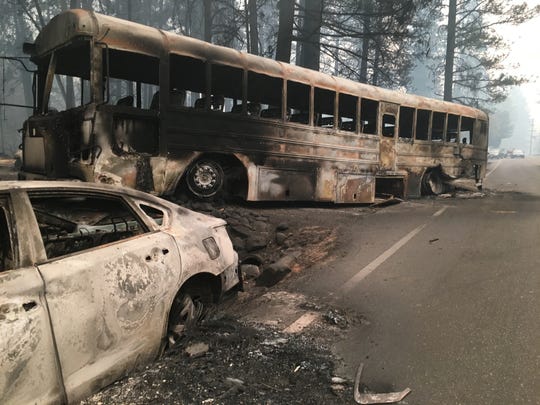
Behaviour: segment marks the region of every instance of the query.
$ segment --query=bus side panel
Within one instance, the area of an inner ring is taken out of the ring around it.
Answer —
[[[169,112],[169,124],[167,132],[169,158],[173,159],[195,149],[199,153],[230,154],[244,154],[257,166],[273,170],[248,171],[250,186],[257,184],[256,199],[275,199],[277,195],[285,196],[285,199],[297,199],[327,201],[336,201],[336,171],[357,173],[364,172],[370,173],[376,170],[378,151],[378,140],[350,133],[338,133],[327,129],[287,123],[280,120],[273,121],[229,113],[196,111],[192,109],[179,109]],[[281,192],[276,189],[278,182],[282,185]],[[255,195],[251,192],[249,200]],[[268,181],[273,184],[264,185]]]
[[[372,203],[375,199],[375,177],[370,174],[362,175],[351,173],[338,173],[337,192],[338,190],[336,203]]]
[[[266,201],[276,200],[279,201],[304,201],[315,199],[316,180],[316,173],[313,171],[287,170],[282,170],[263,167],[259,167],[258,180],[259,187],[258,192],[258,199]]]
[[[422,177],[426,171],[431,168],[440,167],[444,174],[453,178],[459,178],[473,180],[477,177],[482,178],[485,174],[485,167],[484,150],[478,147],[471,145],[466,145],[455,143],[438,143],[423,141],[415,141],[415,143],[399,141],[397,146],[398,154],[398,168],[408,171],[408,193],[409,197],[419,197],[421,194],[421,185]]]

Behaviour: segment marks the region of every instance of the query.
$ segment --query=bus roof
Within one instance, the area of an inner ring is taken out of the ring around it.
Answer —
[[[86,10],[74,9],[63,12],[55,17],[45,26],[37,37],[32,52],[32,61],[37,62],[52,51],[65,45],[71,41],[81,37],[92,37],[97,41],[105,44],[110,48],[141,54],[158,58],[166,57],[168,53],[196,58],[205,61],[230,66],[339,92],[398,104],[416,108],[434,110],[473,117],[484,120],[488,119],[487,114],[477,109],[462,105],[381,88],[330,75],[301,67],[246,53],[226,47],[211,44],[201,40]]]

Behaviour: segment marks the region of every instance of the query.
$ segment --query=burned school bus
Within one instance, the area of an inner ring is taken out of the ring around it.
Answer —
[[[160,195],[172,194],[182,186],[198,197],[210,197],[220,193],[236,194],[248,200],[311,200],[341,203],[372,202],[377,191],[403,197],[442,192],[445,182],[456,178],[480,186],[486,170],[488,118],[482,111],[460,105],[401,93],[363,84],[207,43],[202,41],[84,10],[69,10],[53,18],[33,43],[24,45],[37,67],[34,115],[24,123],[22,178],[78,178],[86,181],[123,185]],[[58,96],[67,77],[74,83],[77,105],[66,105]]]

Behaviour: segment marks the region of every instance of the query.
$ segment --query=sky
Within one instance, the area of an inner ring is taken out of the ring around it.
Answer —
[[[510,67],[515,64],[519,64],[518,71],[529,78],[529,82],[521,87],[529,100],[529,108],[538,115],[540,111],[540,15],[532,20],[519,26],[512,26],[503,28],[503,34],[508,41],[511,47],[511,51],[507,62]],[[536,1],[529,1],[529,4],[540,4],[540,0]]]
[[[499,29],[501,33],[509,44],[511,50],[506,63],[508,67],[512,72],[520,74],[527,77],[529,81],[521,86],[521,90],[528,101],[527,107],[534,122],[529,123],[535,137],[534,150],[540,141],[540,16],[518,26],[506,26]],[[521,133],[515,134],[510,138],[502,141],[501,146],[507,148],[518,147],[523,149],[527,153],[529,152],[531,131],[526,134]],[[527,0],[530,6],[540,5],[540,0]]]

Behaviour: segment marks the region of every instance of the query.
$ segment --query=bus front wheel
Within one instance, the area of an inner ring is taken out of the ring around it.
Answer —
[[[194,196],[205,199],[212,197],[219,193],[223,189],[224,173],[220,164],[212,160],[203,159],[196,162],[188,169],[186,181],[189,190]]]

